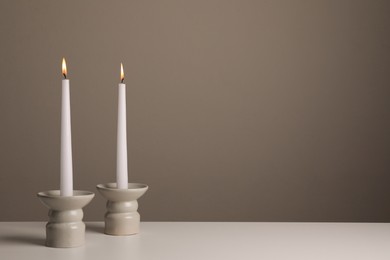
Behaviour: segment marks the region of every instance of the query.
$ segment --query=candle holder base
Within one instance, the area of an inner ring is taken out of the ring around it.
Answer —
[[[40,200],[45,206],[49,208],[49,221],[46,225],[46,246],[58,248],[68,248],[81,246],[85,244],[85,225],[82,221],[83,217],[83,212],[82,208],[86,206],[94,197],[94,193],[87,191],[79,191],[77,190],[73,191],[73,196],[60,196],[60,190],[51,190],[49,191],[39,192],[37,195]]]
[[[140,215],[137,211],[138,207],[137,199],[141,197],[147,190],[148,186],[144,184],[134,183],[129,183],[127,189],[117,189],[116,183],[108,183],[106,184],[101,184],[97,185],[97,189],[107,201],[106,207],[107,211],[105,215],[105,228],[104,233],[109,235],[122,236],[131,235],[139,233]]]

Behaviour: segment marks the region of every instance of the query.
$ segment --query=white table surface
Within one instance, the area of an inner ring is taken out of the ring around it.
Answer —
[[[103,234],[103,222],[87,222],[86,245],[78,248],[64,249],[49,248],[44,246],[45,234],[45,222],[0,222],[0,260],[27,259],[37,259],[41,260],[50,259],[63,260],[100,259],[118,260],[125,259],[129,260],[146,259],[168,260],[217,259],[257,259],[320,260],[324,259],[329,260],[383,260],[390,260],[390,223],[280,223],[184,222],[141,222],[141,234],[123,237],[108,236]]]

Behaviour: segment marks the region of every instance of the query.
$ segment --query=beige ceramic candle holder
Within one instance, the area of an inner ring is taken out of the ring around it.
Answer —
[[[86,206],[94,197],[94,193],[87,191],[79,191],[77,190],[73,191],[73,196],[60,196],[60,190],[51,190],[49,191],[40,192],[37,194],[42,203],[49,208],[49,221],[46,226],[46,246],[50,247],[63,248],[78,247],[85,244],[85,225],[82,221],[83,217],[83,212],[82,208]]]
[[[106,205],[107,211],[105,215],[105,228],[104,233],[110,235],[122,236],[135,234],[139,233],[140,215],[137,211],[138,207],[137,199],[141,197],[147,190],[148,186],[144,184],[134,183],[128,183],[128,189],[117,189],[116,183],[108,183],[106,184],[101,184],[97,185],[97,188],[104,198],[108,200]]]

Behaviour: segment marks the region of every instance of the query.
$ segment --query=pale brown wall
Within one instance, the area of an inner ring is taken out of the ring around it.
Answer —
[[[153,1],[137,0],[117,1],[4,1],[0,3],[0,143],[0,220],[45,220],[47,211],[36,198],[36,191],[59,188],[60,62],[63,56],[67,57],[71,86],[75,188],[93,190],[96,184],[113,181],[115,176],[116,106],[119,63],[124,62],[128,89],[128,138],[130,181],[149,183],[151,189],[140,202],[143,220],[218,221],[390,221],[390,1],[315,1],[175,0]],[[99,195],[85,210],[86,220],[102,220],[105,205],[103,199]]]

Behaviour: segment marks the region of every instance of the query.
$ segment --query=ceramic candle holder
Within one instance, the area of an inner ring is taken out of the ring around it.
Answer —
[[[86,206],[94,197],[94,193],[87,191],[79,191],[77,190],[73,191],[73,196],[60,196],[60,190],[51,190],[49,191],[39,192],[37,196],[45,206],[49,208],[49,221],[46,226],[46,246],[50,247],[61,248],[79,247],[85,244],[85,225],[82,221],[83,217],[83,212],[82,208]]]
[[[141,197],[147,190],[148,186],[144,184],[134,183],[129,183],[127,189],[117,189],[116,183],[108,183],[106,184],[101,184],[97,185],[97,189],[107,201],[106,207],[107,211],[105,215],[105,228],[104,233],[110,235],[122,236],[135,234],[139,233],[140,215],[137,211],[138,207],[137,199]]]

